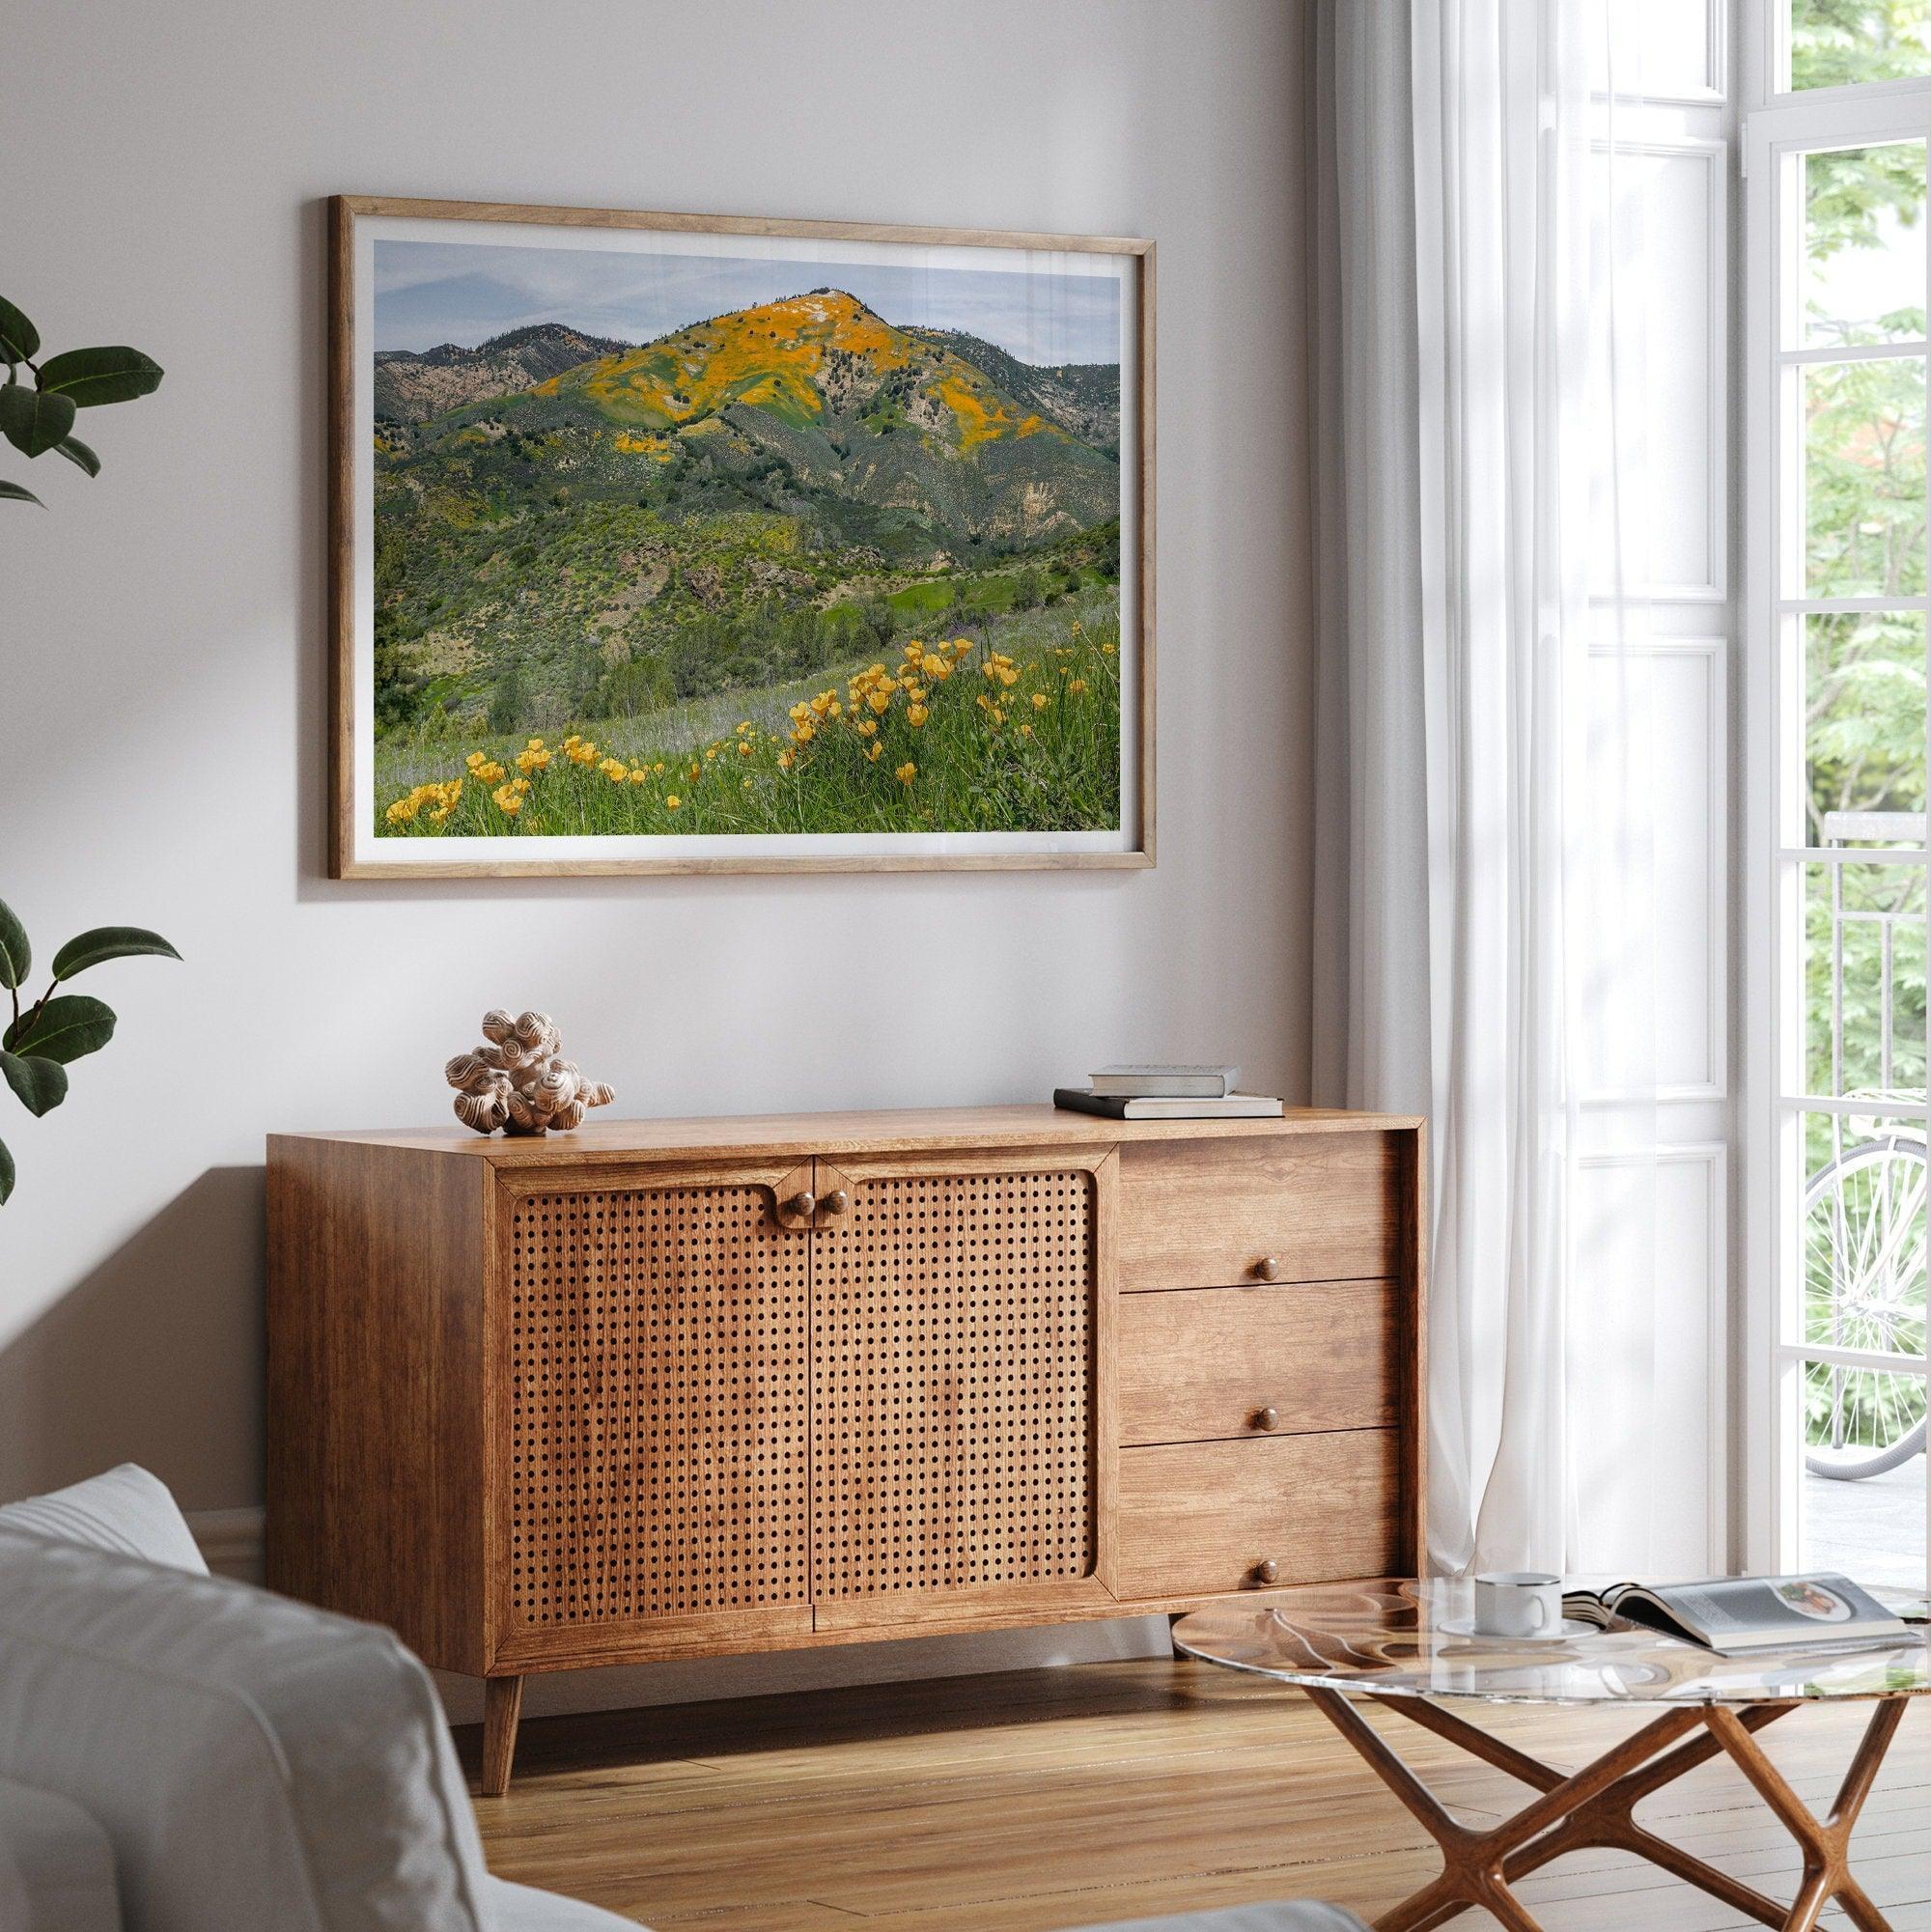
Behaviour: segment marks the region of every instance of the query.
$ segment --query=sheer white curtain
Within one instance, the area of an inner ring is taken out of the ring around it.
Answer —
[[[1623,511],[1640,466],[1640,332],[1627,322],[1641,273],[1639,193],[1617,219],[1614,121],[1599,87],[1610,0],[1327,0],[1315,10],[1316,342],[1322,647],[1317,1098],[1428,1114],[1432,1128],[1430,1556],[1439,1569],[1579,1568],[1588,1543],[1575,1382],[1610,1366],[1581,1362],[1572,1330],[1580,1295],[1603,1291],[1577,1249],[1582,1105],[1613,1092],[1632,1146],[1653,1142],[1633,1122],[1654,1096],[1639,661],[1625,647],[1638,606],[1618,589],[1628,558]],[[1621,1295],[1654,1294],[1638,1260],[1641,1233],[1618,1246]],[[1639,1161],[1618,1171],[1625,1218],[1642,1190]],[[1633,1438],[1648,1388],[1625,1360]]]

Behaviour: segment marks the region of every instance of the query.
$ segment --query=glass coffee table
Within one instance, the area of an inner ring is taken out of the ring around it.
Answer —
[[[1850,1869],[1850,1835],[1910,1698],[1931,1692],[1931,1653],[1923,1627],[1899,1646],[1833,1654],[1781,1652],[1735,1660],[1631,1626],[1606,1631],[1568,1626],[1559,1637],[1525,1641],[1470,1634],[1471,1588],[1466,1582],[1396,1580],[1276,1591],[1265,1604],[1222,1606],[1183,1616],[1172,1632],[1180,1651],[1207,1662],[1273,1678],[1301,1688],[1439,1843],[1444,1867],[1436,1880],[1375,1920],[1376,1932],[1423,1932],[1479,1905],[1513,1932],[1539,1932],[1538,1923],[1510,1890],[1512,1883],[1566,1853],[1595,1846],[1633,1852],[1767,1925],[1808,1932],[1833,1898],[1861,1932],[1891,1932]],[[1720,1752],[1727,1754],[1804,1852],[1804,1882],[1788,1906],[1658,1837],[1633,1818],[1637,1804]],[[1541,1795],[1498,1827],[1478,1832],[1456,1821],[1349,1700],[1364,1696],[1528,1784]],[[1631,1737],[1570,1776],[1473,1726],[1445,1706],[1455,1701],[1641,1707],[1654,1713]],[[1868,1701],[1872,1716],[1828,1816],[1816,1818],[1756,1743],[1754,1734],[1806,1702]]]

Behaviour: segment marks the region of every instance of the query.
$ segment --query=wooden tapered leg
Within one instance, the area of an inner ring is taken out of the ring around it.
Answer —
[[[486,1680],[482,1781],[482,1795],[495,1798],[505,1794],[510,1778],[518,1724],[523,1685],[522,1675],[490,1678]]]

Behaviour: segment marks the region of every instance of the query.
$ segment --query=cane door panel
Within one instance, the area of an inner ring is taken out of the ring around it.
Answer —
[[[894,1163],[818,1162],[819,1212],[813,1236],[812,1589],[821,1629],[892,1621],[942,1600],[962,1611],[1104,1601],[1110,1548],[1111,1394],[1103,1230],[1116,1169],[1109,1156],[906,1156]]]
[[[507,1443],[503,1637],[511,1652],[533,1657],[605,1646],[621,1625],[703,1639],[706,1629],[767,1633],[809,1627],[809,1235],[779,1220],[780,1181],[728,1170],[590,1189],[579,1182],[513,1192],[507,1205]]]

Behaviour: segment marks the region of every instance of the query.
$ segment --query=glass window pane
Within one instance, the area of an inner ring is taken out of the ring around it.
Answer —
[[[1854,862],[1805,866],[1805,1091],[1839,1098],[1889,1098],[1890,1105],[1917,1105],[1925,1089],[1925,871],[1922,862]]]
[[[1925,330],[1925,145],[1919,141],[1809,154],[1804,160],[1805,233],[1800,303],[1803,347],[1849,346],[1922,338]]]
[[[1924,529],[1924,364],[1917,356],[1810,365],[1803,370],[1805,594],[1816,597],[1921,595],[1925,584]]]
[[[1931,24],[1921,0],[1790,0],[1789,34],[1792,89],[1802,89],[1910,78],[1931,74]]]
[[[1808,1177],[1804,1196],[1803,1290],[1798,1321],[1803,1342],[1923,1360],[1926,1337],[1926,1147],[1924,1134],[1894,1123],[1887,1131],[1847,1133],[1833,1137],[1837,1143]],[[1847,1424],[1840,1414],[1833,1424],[1840,1442]],[[1846,1400],[1841,1375],[1832,1386]]]
[[[1860,1582],[1923,1590],[1926,1571],[1925,1383],[1917,1377],[1834,1369],[1814,1363],[1805,1365],[1802,1395],[1804,1413],[1799,1568],[1845,1573]]]
[[[1805,842],[1816,846],[1922,846],[1925,832],[1926,678],[1925,617],[1919,612],[1807,616],[1805,621]]]

